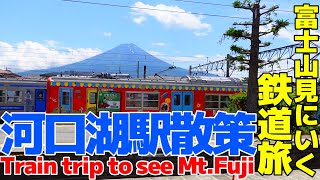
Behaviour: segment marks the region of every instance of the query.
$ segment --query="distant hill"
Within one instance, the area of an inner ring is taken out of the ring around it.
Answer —
[[[116,73],[129,74],[133,77],[137,77],[138,67],[138,61],[139,63],[139,77],[143,77],[144,65],[146,65],[146,76],[152,76],[156,73],[162,76],[184,76],[189,74],[189,70],[178,67],[173,69],[169,69],[172,65],[157,58],[148,53],[134,44],[122,44],[108,51],[90,58],[74,63],[58,67],[51,68],[47,69],[37,70],[33,70],[20,73],[22,75],[40,74],[49,73],[58,73],[66,71],[91,72],[98,73],[109,73],[111,74]]]

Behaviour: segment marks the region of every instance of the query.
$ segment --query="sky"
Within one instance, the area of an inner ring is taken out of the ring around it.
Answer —
[[[233,0],[193,0],[200,2],[221,4],[215,5],[190,3],[177,0],[163,0],[159,1],[151,0],[82,0],[87,2],[104,3],[142,8],[161,9],[165,10],[198,13],[210,15],[200,15],[159,11],[131,8],[77,3],[58,0],[1,0],[0,5],[0,68],[6,67],[14,72],[18,72],[27,70],[49,68],[83,60],[111,49],[121,44],[132,43],[163,60],[180,67],[186,68],[211,61],[222,60],[229,52],[233,41],[229,39],[223,39],[224,32],[236,22],[243,22],[252,19],[252,13],[246,10],[235,9],[230,6]],[[292,11],[294,5],[301,5],[302,3],[319,4],[319,0],[306,0],[302,1],[294,0],[289,1],[277,0],[262,0],[262,5],[266,3],[267,7],[278,4],[281,11],[277,11],[277,19],[285,19],[292,23],[285,29],[281,30],[278,37],[269,36],[261,38],[261,40],[270,41],[272,45],[264,50],[295,44],[293,35],[300,33],[294,30],[294,24],[295,15]],[[249,40],[244,40],[236,43],[247,48],[251,45]],[[246,76],[246,72],[235,72],[232,76]],[[319,36],[318,31],[313,32]],[[286,63],[280,66],[287,66]],[[293,64],[289,61],[289,66]]]

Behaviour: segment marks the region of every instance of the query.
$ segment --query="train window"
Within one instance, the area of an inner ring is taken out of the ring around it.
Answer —
[[[184,100],[184,105],[190,105],[191,103],[191,96],[189,95],[185,95]]]
[[[44,99],[44,97],[43,92],[38,92],[37,97],[38,102],[39,101],[43,101]]]
[[[149,108],[147,109],[154,108],[158,108],[159,106],[159,94],[157,93],[152,93],[142,92],[140,93],[126,93],[126,108]]]
[[[221,102],[220,104],[220,108],[224,109],[227,108],[229,103],[227,102]]]
[[[158,94],[146,94],[145,92],[144,96],[144,100],[158,100],[159,97]]]
[[[6,94],[5,90],[0,90],[0,96],[6,96]]]
[[[205,108],[208,109],[223,109],[227,108],[228,105],[230,101],[230,99],[228,95],[209,94],[206,94],[205,97]]]
[[[136,100],[134,101],[127,101],[126,103],[126,107],[129,108],[141,108],[141,102],[139,99],[138,101]]]
[[[141,100],[142,96],[142,94],[140,93],[126,93],[126,107],[129,108],[141,108],[142,106]]]
[[[144,101],[144,102],[143,106],[147,108],[158,108],[158,101]]]
[[[7,102],[11,102],[18,103],[22,102],[22,92],[20,91],[8,90],[7,93]]]
[[[219,108],[219,102],[205,102],[205,108],[208,109]]]
[[[180,105],[180,95],[176,94],[174,96],[174,105]]]
[[[71,93],[67,92],[63,92],[62,97],[62,104],[65,105],[69,105],[70,101],[69,103],[69,94]]]
[[[96,104],[96,93],[92,92],[90,92],[90,104]]]
[[[6,91],[4,90],[0,90],[0,102],[5,102],[6,96]]]
[[[127,100],[141,100],[141,95],[142,97],[141,93],[126,93]]]
[[[219,101],[219,95],[206,95],[205,98],[206,101]]]
[[[144,93],[143,96],[144,97],[143,100],[143,107],[150,108],[158,108],[158,104],[159,104],[158,100],[159,98],[159,94],[157,93]]]
[[[223,95],[221,95],[220,98],[221,98],[220,101],[230,101],[230,100],[229,96]]]
[[[223,109],[227,108],[228,105],[230,101],[230,99],[228,95],[221,95],[220,98],[220,108]]]

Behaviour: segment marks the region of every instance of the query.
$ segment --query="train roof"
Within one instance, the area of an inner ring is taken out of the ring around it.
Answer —
[[[150,79],[136,79],[138,78],[130,79],[123,79],[125,78],[113,79],[96,78],[88,77],[87,78],[81,77],[50,77],[47,81],[54,82],[74,82],[79,83],[83,82],[88,83],[122,83],[127,84],[125,83],[131,84],[129,83],[146,84],[161,84],[165,85],[169,84],[180,85],[190,84],[195,85],[206,85],[227,86],[244,86],[240,79],[236,78],[222,77],[215,77],[195,76],[186,76],[182,77],[176,78],[168,77],[170,78],[163,77],[163,79],[155,79],[157,78]]]
[[[48,81],[46,79],[38,78],[32,78],[24,77],[20,77],[18,78],[0,78],[0,83],[26,83],[31,84],[29,83],[34,84],[32,83],[40,84],[38,83],[43,84],[44,84]]]

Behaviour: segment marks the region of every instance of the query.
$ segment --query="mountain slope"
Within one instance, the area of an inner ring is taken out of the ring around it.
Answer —
[[[122,44],[106,52],[84,60],[74,63],[58,67],[48,69],[40,70],[34,70],[21,73],[22,75],[37,74],[56,72],[58,73],[66,71],[91,72],[100,73],[118,73],[129,74],[133,77],[137,77],[138,69],[138,63],[139,65],[139,77],[142,77],[143,75],[144,66],[146,66],[146,76],[152,76],[156,73],[162,76],[184,76],[189,74],[189,71],[185,69],[177,67],[173,69],[168,70],[172,65],[161,60],[151,55],[142,49],[137,46],[133,44]]]

